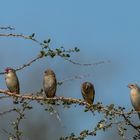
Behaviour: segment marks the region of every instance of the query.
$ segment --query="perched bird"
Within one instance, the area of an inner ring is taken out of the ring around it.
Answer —
[[[5,69],[5,79],[7,87],[8,88],[10,92],[14,92],[16,94],[20,94],[20,89],[18,77],[17,78],[16,71],[12,68],[9,67]],[[16,96],[14,99],[15,100],[14,103],[18,103],[17,100]]]
[[[55,74],[51,69],[47,69],[44,73],[43,85],[43,89],[47,97],[51,98],[55,96],[57,86],[57,82]]]
[[[136,84],[130,84],[127,86],[131,89],[130,94],[131,102],[135,110],[135,111],[139,111],[138,115],[140,120],[140,89],[138,85]]]
[[[84,99],[87,103],[92,104],[93,104],[95,94],[95,90],[93,84],[89,82],[84,82],[81,86],[81,92]]]

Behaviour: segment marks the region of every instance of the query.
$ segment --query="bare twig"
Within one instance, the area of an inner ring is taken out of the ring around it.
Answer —
[[[26,64],[24,64],[20,67],[14,70],[18,71],[28,66],[29,66],[34,62],[43,57],[43,55],[39,54],[41,55],[39,55],[34,59],[30,61]]]
[[[15,30],[16,29],[10,26],[6,26],[8,27],[1,26],[0,29],[3,30],[7,30],[7,29],[11,30]]]
[[[24,64],[18,68],[14,69],[17,71],[24,69],[24,68],[29,66],[33,63],[37,61],[39,59],[43,58],[43,55],[39,54],[37,57],[25,64]],[[5,72],[0,72],[0,76],[1,75],[5,74]]]
[[[42,46],[43,45],[45,44],[43,43],[42,43],[37,40],[31,35],[27,36],[22,34],[0,34],[0,36],[7,37],[18,37],[31,40],[37,43]]]
[[[65,82],[70,81],[72,81],[76,79],[82,79],[86,77],[87,77],[91,76],[88,74],[84,74],[86,75],[78,75],[71,77],[69,77],[63,80],[58,81],[57,84],[61,85],[62,84]]]
[[[0,112],[0,116],[4,115],[8,113],[10,113],[16,110],[14,108],[3,112]]]
[[[21,34],[0,34],[0,36],[7,37],[11,37],[9,36],[16,37],[20,37],[26,39],[31,39],[30,36],[26,36]]]
[[[5,98],[9,98],[11,96],[0,96],[0,100]]]
[[[62,127],[63,126],[64,126],[61,119],[59,114],[55,108],[50,104],[49,105],[49,111],[51,109],[50,113],[51,115],[54,114],[60,123]]]
[[[101,64],[110,63],[112,61],[109,60],[105,61],[101,61],[93,63],[80,63],[67,58],[63,57],[60,55],[58,56],[60,56],[64,59],[68,61],[73,64],[81,66],[96,66]]]

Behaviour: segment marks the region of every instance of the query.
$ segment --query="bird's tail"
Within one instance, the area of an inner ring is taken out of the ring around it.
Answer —
[[[13,102],[14,104],[18,104],[19,103],[18,98],[19,97],[13,97]],[[21,94],[18,92],[20,91],[16,92],[16,94]]]
[[[14,104],[18,104],[18,98],[17,97],[13,97],[13,102]]]
[[[138,113],[139,118],[140,120],[140,113]]]

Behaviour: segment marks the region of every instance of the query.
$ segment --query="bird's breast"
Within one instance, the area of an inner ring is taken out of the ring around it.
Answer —
[[[50,76],[46,77],[45,76],[44,83],[47,88],[48,87],[52,86],[55,82],[54,77]]]
[[[140,93],[136,92],[137,91],[132,91],[131,94],[131,100],[134,107],[139,107],[140,105]]]

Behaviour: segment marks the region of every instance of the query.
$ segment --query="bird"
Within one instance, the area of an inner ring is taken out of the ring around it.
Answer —
[[[95,91],[94,86],[92,83],[88,82],[84,82],[83,84],[82,82],[81,88],[81,92],[84,99],[87,103],[92,104],[93,104],[95,95]]]
[[[57,82],[55,73],[52,71],[54,70],[48,69],[47,70],[46,69],[44,73],[43,84],[43,89],[45,93],[48,98],[53,98],[55,96],[57,87]]]
[[[140,120],[140,89],[138,85],[136,84],[128,84],[128,88],[130,88],[130,97],[133,108],[134,106],[135,111],[139,112],[138,113],[139,118]]]
[[[16,94],[20,94],[20,87],[18,78],[16,74],[16,72],[13,68],[9,67],[8,66],[5,70],[5,80],[7,87],[9,91]],[[14,104],[18,103],[17,99],[18,101],[18,98],[14,97],[14,99],[13,103],[16,103]]]

